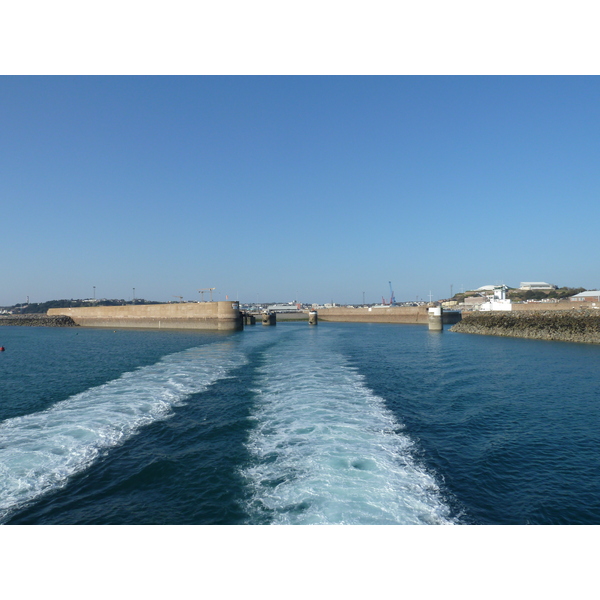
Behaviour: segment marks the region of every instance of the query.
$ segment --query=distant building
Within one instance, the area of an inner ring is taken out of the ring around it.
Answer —
[[[487,301],[487,298],[483,296],[472,296],[470,297],[465,297],[463,301],[464,305],[476,305],[481,304]]]
[[[579,301],[596,302],[600,302],[600,290],[593,290],[589,291],[585,291],[570,297],[570,301]]]
[[[479,306],[479,310],[484,311],[512,311],[512,301],[506,298],[506,294],[508,287],[504,285],[500,285],[495,287],[494,285],[493,296],[489,301],[484,303]]]
[[[445,308],[452,308],[457,306],[458,305],[458,301],[450,300],[449,301],[445,301],[441,303],[442,307]]]
[[[268,310],[275,312],[297,312],[301,309],[301,305],[294,303],[289,303],[287,304],[274,304],[267,306]]]
[[[547,290],[553,290],[558,289],[556,285],[543,282],[521,282],[519,289],[524,291]]]

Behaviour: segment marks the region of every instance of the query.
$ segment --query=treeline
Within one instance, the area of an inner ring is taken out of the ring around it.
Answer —
[[[121,299],[106,299],[94,301],[67,299],[53,300],[41,303],[19,304],[8,308],[15,313],[26,314],[37,314],[46,313],[49,309],[54,308],[88,307],[93,306],[115,306],[135,304],[159,304],[162,302],[153,301],[149,301],[142,299],[136,299],[135,302]]]
[[[541,300],[546,298],[559,299],[565,299],[587,290],[583,287],[577,288],[562,287],[557,289],[548,291],[544,290],[520,290],[518,289],[508,290],[507,297],[514,301]]]
[[[507,290],[507,297],[516,302],[530,300],[540,300],[549,298],[558,300],[565,299],[587,290],[582,287],[576,288],[562,287],[554,290],[522,290],[515,288]],[[472,291],[471,293],[456,293],[452,299],[461,302],[467,297],[477,295]]]

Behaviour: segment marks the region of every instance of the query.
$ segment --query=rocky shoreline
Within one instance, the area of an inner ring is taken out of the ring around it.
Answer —
[[[454,332],[548,340],[600,344],[600,311],[588,309],[576,309],[578,310],[521,312],[476,312],[463,314],[463,319],[449,330]]]
[[[50,316],[43,314],[23,314],[21,315],[0,315],[0,326],[23,326],[46,327],[76,327],[78,326],[71,317],[62,315]]]

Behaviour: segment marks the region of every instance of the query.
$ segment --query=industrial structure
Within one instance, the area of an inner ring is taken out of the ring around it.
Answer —
[[[396,306],[396,302],[394,292],[392,288],[391,280],[390,282],[389,280],[390,296],[390,300],[388,303],[382,295],[382,305],[387,306]]]
[[[570,297],[569,301],[582,302],[580,301],[591,302],[600,302],[600,290],[591,290],[582,292]]]
[[[558,289],[556,285],[543,282],[521,282],[519,289],[525,291],[547,290],[551,290]]]

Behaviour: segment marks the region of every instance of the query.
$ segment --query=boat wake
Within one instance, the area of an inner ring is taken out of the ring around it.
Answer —
[[[98,387],[92,388],[56,404],[47,410],[7,420],[0,424],[0,522],[5,522],[10,515],[47,492],[63,487],[71,477],[92,465],[107,449],[121,444],[142,427],[173,414],[173,407],[184,402],[190,395],[204,391],[208,386],[227,376],[230,371],[244,364],[247,358],[230,343],[216,343],[202,346],[167,356],[155,364],[126,373],[117,379]]]
[[[335,348],[335,338],[324,341],[316,330],[309,343],[299,344],[292,338],[284,339],[264,352],[265,364],[261,367],[255,405],[252,417],[254,424],[247,445],[252,461],[242,472],[250,490],[246,506],[251,522],[283,524],[450,524],[449,509],[442,499],[434,478],[414,460],[412,442],[381,399],[370,391],[362,377]]]

